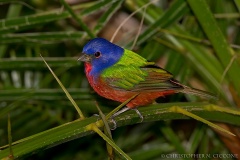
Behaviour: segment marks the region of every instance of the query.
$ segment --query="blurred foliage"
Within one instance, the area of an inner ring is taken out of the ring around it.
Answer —
[[[240,0],[224,0],[220,1],[200,0],[155,0],[151,3],[147,0],[136,1],[132,0],[119,0],[113,1],[109,0],[93,1],[84,0],[80,1],[72,0],[65,0],[71,7],[73,14],[68,9],[63,7],[63,1],[30,0],[32,1],[0,1],[0,146],[8,145],[8,112],[11,119],[12,142],[50,130],[49,135],[54,134],[55,130],[51,131],[54,127],[62,125],[63,130],[59,129],[59,137],[61,132],[65,131],[67,137],[63,142],[57,137],[53,144],[45,148],[39,149],[25,155],[24,159],[107,159],[107,153],[104,141],[97,134],[72,136],[67,131],[73,128],[77,129],[82,123],[75,121],[79,116],[40,57],[42,55],[70,93],[87,118],[99,112],[95,105],[95,100],[99,102],[100,108],[106,114],[120,104],[100,97],[90,88],[84,74],[83,64],[77,61],[78,55],[81,51],[84,44],[94,35],[111,40],[117,28],[122,25],[113,42],[133,50],[149,60],[158,62],[159,65],[174,74],[176,79],[187,85],[214,93],[219,96],[219,100],[213,103],[218,106],[227,107],[231,109],[240,108],[240,86],[239,79],[240,61],[239,57],[240,41],[239,19]],[[181,154],[236,154],[240,157],[240,138],[239,128],[230,124],[239,125],[239,117],[216,112],[210,113],[203,108],[208,100],[189,95],[178,94],[157,99],[159,109],[176,105],[192,110],[186,106],[192,106],[197,108],[195,112],[205,118],[211,120],[229,123],[220,125],[238,136],[233,137],[216,132],[204,124],[173,113],[161,119],[152,112],[153,117],[152,122],[137,124],[135,120],[121,125],[128,125],[112,131],[114,142],[133,159],[161,159],[161,154],[165,155],[174,153]],[[134,40],[138,35],[138,30],[144,15],[142,30],[135,45],[133,47]],[[0,148],[0,155],[10,151]],[[148,107],[141,107],[140,111],[146,111]],[[85,121],[93,122],[96,117]],[[34,141],[28,140],[33,143],[29,147],[34,146]],[[122,24],[128,17],[129,19],[126,23]],[[136,12],[133,16],[129,15]],[[50,139],[55,137],[46,137]],[[200,102],[195,104],[194,101]]]

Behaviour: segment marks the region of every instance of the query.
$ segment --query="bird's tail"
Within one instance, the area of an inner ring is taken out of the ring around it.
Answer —
[[[178,91],[184,93],[188,94],[191,94],[199,96],[206,98],[217,100],[218,98],[217,96],[211,93],[201,90],[189,87],[184,85],[180,83],[176,80],[174,79],[169,80],[176,85],[180,86],[184,89],[182,89]]]
[[[193,88],[188,87],[186,86],[182,86],[185,88],[179,92],[190,94],[191,94],[199,96],[206,98],[217,100],[219,98],[217,96],[211,93],[201,90]]]

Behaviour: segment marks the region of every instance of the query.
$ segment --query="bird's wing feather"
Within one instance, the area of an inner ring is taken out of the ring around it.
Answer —
[[[183,87],[182,86],[175,83],[171,83],[173,82],[173,78],[172,74],[161,68],[153,65],[146,65],[141,67],[132,65],[127,66],[123,65],[115,65],[105,70],[101,76],[103,79],[107,84],[115,89],[122,90],[132,91],[136,92],[145,91],[152,92],[159,91],[176,90],[183,89]]]

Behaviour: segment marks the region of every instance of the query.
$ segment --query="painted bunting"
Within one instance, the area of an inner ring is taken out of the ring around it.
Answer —
[[[138,95],[128,103],[126,104],[127,108],[114,115],[117,115],[129,109],[135,109],[140,106],[151,104],[156,98],[167,95],[174,94],[179,92],[212,98],[214,98],[214,95],[204,91],[188,87],[182,84],[173,78],[173,75],[169,72],[158,66],[157,66],[155,62],[149,62],[144,58],[134,52],[120,47],[102,38],[96,38],[89,41],[84,47],[80,57],[78,60],[84,61],[85,69],[86,76],[91,86],[100,96],[116,101],[120,102],[124,102],[135,95]],[[140,116],[142,118],[139,112],[137,112]]]

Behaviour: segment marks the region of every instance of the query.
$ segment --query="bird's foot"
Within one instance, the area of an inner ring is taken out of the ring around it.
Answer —
[[[114,126],[113,125],[113,129],[112,127],[111,130],[115,130],[117,128],[117,124],[114,118],[119,115],[123,113],[124,112],[129,110],[130,109],[126,107],[122,109],[115,113],[111,116],[111,120]]]
[[[117,128],[117,124],[114,118],[119,115],[122,114],[122,113],[127,111],[131,109],[126,107],[124,108],[119,111],[115,113],[111,116],[111,120],[113,124],[113,128],[111,128],[111,130],[115,130]],[[130,110],[134,110],[138,115],[141,120],[140,123],[143,122],[144,119],[142,115],[137,108],[132,109]]]
[[[94,117],[99,117],[99,114],[93,114]]]
[[[111,130],[115,130],[117,128],[117,124],[114,118],[116,117],[113,115],[112,115],[110,119],[111,120],[113,124],[113,128],[110,128]],[[98,117],[97,120],[100,120],[101,119],[99,115],[100,114],[93,114],[94,117]]]
[[[131,110],[135,110],[135,111],[138,115],[141,120],[140,123],[143,122],[144,119],[142,115],[137,108],[135,108]]]
[[[94,117],[98,117],[97,120],[100,120],[101,119],[99,115],[100,114],[93,114]]]
[[[111,117],[111,120],[113,124],[113,127],[109,129],[114,130],[117,128],[117,124],[114,118],[115,117]]]

